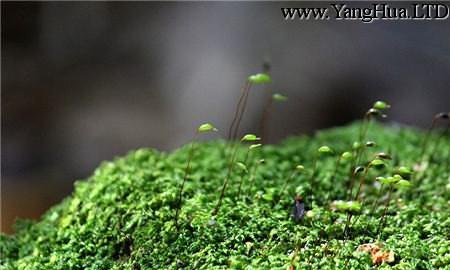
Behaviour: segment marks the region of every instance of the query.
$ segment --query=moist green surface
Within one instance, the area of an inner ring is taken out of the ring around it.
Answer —
[[[216,203],[227,171],[226,145],[222,140],[198,144],[193,158],[191,173],[186,184],[178,231],[173,227],[178,188],[182,180],[188,152],[188,145],[169,154],[147,149],[133,151],[123,157],[102,164],[89,179],[76,182],[73,194],[50,210],[38,222],[20,221],[16,226],[16,234],[9,236],[2,235],[0,241],[0,269],[225,269],[286,269],[290,267],[294,249],[299,248],[294,264],[297,269],[450,269],[449,160],[450,138],[442,136],[438,147],[433,146],[440,134],[432,134],[430,148],[433,156],[424,172],[415,172],[411,180],[412,188],[394,192],[380,240],[385,250],[394,252],[396,261],[374,266],[369,254],[356,252],[358,245],[366,243],[374,243],[378,239],[377,229],[386,198],[386,192],[379,193],[379,187],[373,179],[380,175],[391,175],[395,167],[403,165],[412,167],[421,161],[420,146],[425,133],[404,127],[372,125],[366,139],[376,141],[377,147],[368,149],[363,159],[364,163],[376,152],[388,152],[394,157],[387,168],[369,171],[367,183],[362,189],[363,209],[350,229],[348,238],[344,238],[345,213],[334,211],[329,204],[334,200],[347,200],[349,163],[342,162],[338,168],[336,178],[332,180],[337,156],[323,156],[317,162],[317,175],[311,187],[311,167],[319,145],[328,145],[340,153],[349,149],[357,137],[359,125],[355,125],[322,131],[311,137],[293,137],[278,145],[268,145],[254,151],[247,164],[251,172],[254,161],[264,158],[267,162],[256,169],[253,190],[249,181],[250,175],[245,175],[241,197],[237,197],[240,169],[236,167],[230,181],[222,207],[213,223],[210,215]],[[291,217],[294,195],[303,195],[308,212],[298,224]],[[294,177],[283,194],[279,203],[275,203],[285,182],[297,164],[305,165],[306,171]],[[243,161],[247,147],[242,144],[236,160]],[[376,197],[381,202],[374,214],[369,213]]]

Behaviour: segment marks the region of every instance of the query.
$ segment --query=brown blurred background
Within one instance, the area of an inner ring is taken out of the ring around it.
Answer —
[[[48,208],[70,194],[74,180],[88,177],[101,161],[140,147],[154,147],[167,152],[190,140],[194,127],[204,121],[211,121],[224,130],[228,128],[241,85],[248,74],[261,71],[263,60],[270,60],[272,66],[273,90],[289,96],[289,102],[275,107],[270,120],[269,142],[276,143],[288,135],[312,132],[316,129],[344,124],[361,117],[365,109],[376,99],[388,100],[393,106],[389,114],[391,120],[420,127],[428,126],[434,112],[450,110],[450,48],[449,21],[405,21],[362,23],[358,21],[288,22],[282,18],[280,7],[321,6],[325,3],[268,3],[138,2],[130,3],[94,2],[53,2],[27,3],[1,2],[2,40],[2,90],[1,231],[11,232],[11,225],[15,218],[37,218]],[[259,88],[252,92],[251,101],[244,123],[243,131],[257,131],[263,105],[268,96],[267,89]],[[409,5],[403,2],[391,5]],[[364,4],[349,2],[353,6]]]

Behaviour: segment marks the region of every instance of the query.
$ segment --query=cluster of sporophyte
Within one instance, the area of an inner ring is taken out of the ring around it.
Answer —
[[[314,138],[294,137],[277,146],[263,145],[261,136],[246,133],[238,140],[240,124],[244,116],[252,85],[271,83],[271,78],[266,72],[247,77],[225,141],[198,142],[199,134],[218,130],[212,123],[205,123],[198,127],[190,144],[170,154],[143,149],[132,152],[123,158],[103,163],[88,180],[77,182],[72,196],[47,212],[39,222],[19,222],[14,236],[2,235],[0,241],[1,260],[0,269],[221,269],[369,269],[375,265],[381,269],[445,269],[449,262],[450,219],[448,205],[450,171],[448,167],[450,140],[446,129],[442,133],[433,131],[439,121],[448,121],[448,113],[437,114],[428,133],[398,126],[383,126],[373,122],[378,117],[384,118],[389,105],[379,100],[365,113],[362,122],[346,127],[320,132]],[[271,100],[284,101],[286,97],[271,93]]]

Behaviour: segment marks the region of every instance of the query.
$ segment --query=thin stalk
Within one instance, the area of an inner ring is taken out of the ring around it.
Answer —
[[[384,184],[382,184],[380,188],[380,190],[377,197],[376,198],[376,199],[373,204],[370,212],[370,215],[373,215],[376,209],[378,203],[378,199],[381,195],[382,193],[383,195],[384,188]]]
[[[367,172],[368,174],[369,167],[367,166],[365,170],[365,172],[361,179],[359,187],[355,196],[354,201],[358,201],[359,199],[359,195],[362,185],[364,184],[367,177]],[[365,198],[363,197],[360,202],[361,208],[362,208],[365,202]],[[352,226],[356,223],[360,216],[357,216],[355,220],[353,221]],[[349,221],[350,222],[351,220],[351,216]]]
[[[365,144],[364,146],[364,141],[366,137],[370,124],[370,119],[371,121],[370,115],[366,115],[365,118],[366,119],[365,121],[366,123],[361,135],[360,134],[360,138],[359,142],[362,144],[361,146],[357,151],[355,159],[356,160],[356,164],[359,164],[361,157],[366,149]]]
[[[439,118],[434,117],[431,124],[430,128],[428,129],[423,142],[422,143],[420,155],[422,158],[422,163],[424,160],[424,156],[428,143],[430,135],[436,124]]]
[[[188,155],[188,160],[187,164],[185,168],[183,180],[179,190],[177,205],[175,219],[175,225],[178,231],[178,223],[179,213],[181,209],[182,203],[182,198],[184,187],[188,177],[190,170],[190,166],[194,150],[194,146],[198,132],[196,132],[194,136],[194,138],[191,143]]]
[[[245,89],[245,93],[244,98],[242,102],[241,110],[236,122],[236,125],[231,138],[234,140],[238,137],[237,136],[242,119],[245,112],[248,98],[250,90],[251,84],[250,82],[247,82]]]
[[[362,143],[365,137],[367,130],[366,126],[368,121],[370,120],[370,116],[366,113],[363,119],[363,122],[360,127],[358,140]]]
[[[358,200],[361,189],[364,184],[369,170],[369,166],[366,166],[363,176],[361,178],[360,183],[357,190],[354,200],[356,201]]]
[[[356,174],[355,169],[353,169],[352,172],[350,181],[350,185],[348,189],[349,191],[348,197],[349,199],[350,200],[352,196],[354,183],[355,182],[355,178],[357,173]]]
[[[356,202],[359,197],[359,194],[362,186],[365,181],[366,176],[367,178],[368,169],[369,169],[367,165],[364,172],[364,174],[361,178],[359,187],[358,188],[357,192],[354,198],[354,199]],[[353,214],[351,213],[347,213],[347,219],[346,224],[344,230],[344,234],[347,235],[347,231],[348,231]],[[350,190],[350,197],[351,199],[352,191],[352,190]],[[354,176],[353,177],[354,179]]]
[[[449,121],[450,119],[450,112],[445,113],[441,112],[443,113],[439,113],[434,116],[430,127],[428,130],[421,147],[421,156],[422,158],[421,163],[423,163],[424,159],[424,157],[428,143],[430,135],[436,124],[439,119],[443,119]]]
[[[243,176],[241,173],[240,181],[239,185],[237,198],[239,199],[240,198],[241,190],[243,182],[244,177]],[[246,166],[250,153],[250,148],[248,148],[245,156],[244,163]]]
[[[435,153],[436,153],[439,148],[440,143],[442,139],[448,135],[449,127],[450,129],[450,124],[448,124],[446,130],[442,132],[442,133],[436,141],[432,153],[431,151],[431,155],[428,158],[428,162],[433,161],[433,157]]]
[[[251,194],[254,184],[257,170],[259,166],[262,163],[258,161],[253,167],[253,169],[250,175],[249,182],[249,194]]]
[[[352,157],[355,157],[353,158],[352,159],[350,165],[349,172],[350,184],[349,188],[352,187],[353,183],[352,185],[352,178],[354,175],[354,169],[355,169],[357,165],[356,160],[357,149],[352,149]]]
[[[338,169],[342,156],[343,155],[339,155],[336,161],[335,168],[333,175],[331,179],[331,180],[333,183],[335,179],[337,174]]]
[[[359,130],[358,141],[356,141],[362,145],[358,148],[353,150],[352,153],[354,158],[352,160],[349,172],[349,177],[351,178],[350,182],[350,186],[349,189],[352,190],[354,182],[354,170],[359,162],[359,157],[364,138],[365,138],[365,132],[366,134],[367,130],[365,127],[366,123],[368,120],[368,116],[369,115],[365,114],[364,118]]]
[[[379,234],[378,239],[382,238],[381,237],[382,232],[381,229],[383,225],[384,227],[385,217],[389,207],[392,193],[393,187],[393,185],[391,185],[388,192],[388,196],[384,210],[382,216],[381,216],[378,228],[378,232]]]
[[[352,215],[351,213],[347,213],[347,218],[346,223],[344,229],[344,234],[345,238],[347,238],[347,234],[349,227],[351,221]]]
[[[319,154],[317,153],[314,158],[312,166],[312,173],[310,182],[311,188],[310,186],[311,190],[313,187],[314,182],[315,184],[315,176],[317,169],[317,164],[318,156]]]
[[[231,124],[228,131],[227,139],[229,140],[233,139],[231,137],[233,133],[234,127],[238,118],[239,113],[241,109],[242,103],[246,94],[247,90],[248,86],[249,88],[249,83],[247,80],[245,84],[242,88],[241,87],[242,91],[241,95],[236,106],[235,113]]]
[[[284,183],[281,189],[279,196],[273,206],[274,207],[280,202],[282,195],[286,189],[289,182],[293,179],[297,172],[297,170],[295,167],[293,171],[288,178]]]
[[[441,139],[447,135],[449,131],[450,127],[450,122],[447,126],[446,130],[437,138],[435,144],[431,153],[426,159],[425,156],[425,151],[422,155],[420,164],[424,164],[424,162],[425,162],[429,164],[433,159],[435,153],[437,152]],[[445,162],[445,165],[448,171],[449,168],[450,160],[450,150],[448,150],[448,155]],[[418,182],[417,186],[420,187],[420,183],[423,181],[423,177],[418,176],[417,174],[416,178]],[[430,132],[431,132],[433,127],[431,128],[430,128],[426,136],[427,137],[428,137]],[[422,174],[426,171],[422,171],[420,175],[424,175]],[[418,192],[417,188],[416,191]]]
[[[269,117],[270,110],[273,102],[273,98],[271,93],[270,92],[270,96],[265,105],[264,108],[260,124],[260,126],[261,142],[264,143],[267,141],[267,128]]]
[[[447,151],[446,166],[446,170],[449,171],[450,169],[450,147],[446,148],[448,149]],[[449,127],[448,125],[447,130],[449,129],[450,125],[449,123]]]
[[[228,184],[234,165],[234,161],[237,153],[238,147],[239,144],[235,144],[234,148],[233,149],[232,155],[229,163],[226,177],[222,187],[220,196],[216,206],[213,210],[212,215],[215,216],[217,215],[222,203],[222,201],[224,197],[226,188]]]
[[[358,221],[361,216],[362,215],[360,215],[356,216],[356,217],[351,224],[352,227],[357,221]],[[361,207],[362,208],[365,202],[365,198],[364,197],[362,198],[360,203]]]

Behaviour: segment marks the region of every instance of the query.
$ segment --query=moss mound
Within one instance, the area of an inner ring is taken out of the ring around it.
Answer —
[[[367,138],[376,142],[378,146],[367,149],[364,160],[381,151],[390,153],[394,157],[387,168],[369,171],[367,181],[362,190],[362,212],[357,214],[346,238],[343,231],[347,214],[332,209],[330,205],[333,200],[347,200],[349,163],[341,162],[334,180],[332,176],[335,169],[336,156],[323,156],[317,162],[317,174],[312,186],[309,172],[300,173],[288,184],[285,192],[280,195],[280,190],[297,164],[303,164],[307,170],[311,168],[318,147],[325,144],[340,152],[348,150],[357,136],[358,124],[324,131],[313,137],[293,137],[276,146],[267,145],[254,152],[248,166],[255,166],[253,161],[263,158],[267,161],[254,172],[254,184],[249,183],[250,175],[245,174],[241,197],[237,197],[241,172],[236,167],[218,216],[211,221],[211,212],[217,201],[226,172],[225,141],[215,141],[198,144],[193,159],[191,173],[186,184],[178,231],[173,227],[178,188],[182,180],[188,152],[187,146],[169,154],[147,149],[133,151],[124,157],[102,164],[88,180],[76,182],[74,194],[50,210],[38,222],[18,221],[15,236],[2,235],[0,241],[1,260],[0,269],[198,269],[288,269],[293,264],[296,269],[440,269],[449,269],[450,259],[449,170],[448,166],[450,138],[432,134],[431,141],[441,138],[439,147],[434,149],[432,158],[424,171],[415,173],[410,181],[415,185],[409,189],[394,191],[379,242],[384,244],[383,250],[394,252],[395,261],[374,266],[370,254],[355,251],[361,244],[377,242],[377,229],[386,198],[386,192],[382,193],[374,178],[379,175],[390,175],[396,166],[404,165],[412,167],[420,161],[420,144],[425,133],[405,127],[372,125]],[[299,223],[291,218],[293,196],[300,193],[305,199],[306,214]],[[241,145],[238,161],[244,159],[246,147]],[[372,204],[378,199],[380,204],[374,213],[370,213]]]

